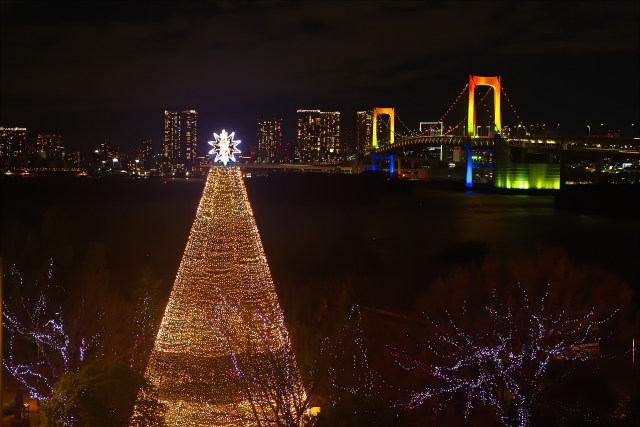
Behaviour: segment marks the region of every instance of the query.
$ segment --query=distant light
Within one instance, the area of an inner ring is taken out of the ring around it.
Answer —
[[[113,162],[118,162],[118,158],[113,158]]]

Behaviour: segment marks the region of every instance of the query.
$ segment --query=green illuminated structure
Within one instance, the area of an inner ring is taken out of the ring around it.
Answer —
[[[509,147],[501,137],[495,137],[495,151],[494,184],[495,188],[518,189],[560,189],[560,175],[561,167],[551,153],[538,151],[529,148],[519,147]]]

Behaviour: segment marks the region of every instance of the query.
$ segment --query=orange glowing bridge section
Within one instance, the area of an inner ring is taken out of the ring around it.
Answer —
[[[477,137],[476,130],[475,92],[476,86],[489,86],[493,88],[494,98],[494,133],[501,133],[501,110],[500,103],[501,89],[500,76],[476,76],[470,75],[469,86],[468,122],[467,135],[472,138]]]

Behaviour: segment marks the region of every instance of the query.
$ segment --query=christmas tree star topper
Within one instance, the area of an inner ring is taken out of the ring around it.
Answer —
[[[242,142],[239,140],[234,141],[235,131],[229,134],[223,129],[220,135],[214,133],[215,141],[207,141],[213,147],[208,154],[216,154],[214,161],[214,163],[220,161],[226,166],[229,161],[237,162],[234,155],[242,152],[236,148]]]

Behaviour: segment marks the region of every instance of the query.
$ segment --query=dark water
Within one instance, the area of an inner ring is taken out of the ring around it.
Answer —
[[[517,250],[534,248],[538,245],[564,248],[570,260],[577,264],[590,264],[614,272],[636,289],[640,289],[636,265],[640,251],[640,220],[634,216],[624,218],[585,214],[555,209],[553,196],[518,196],[444,191],[406,182],[391,182],[372,177],[285,174],[247,179],[246,184],[274,279],[285,305],[290,304],[294,313],[308,301],[323,295],[330,301],[338,297],[335,289],[350,286],[352,298],[379,305],[401,304],[418,289],[456,265],[463,265],[487,256],[505,260]],[[152,284],[159,286],[161,294],[168,295],[185,245],[204,182],[200,180],[135,180],[123,178],[86,179],[5,177],[0,180],[2,192],[1,248],[5,269],[14,263],[28,276],[35,276],[46,267],[46,259],[53,256],[59,279],[69,284],[91,288],[84,278],[78,278],[77,273],[83,265],[108,271],[112,286],[125,296]],[[368,290],[376,290],[376,301],[366,301]]]

